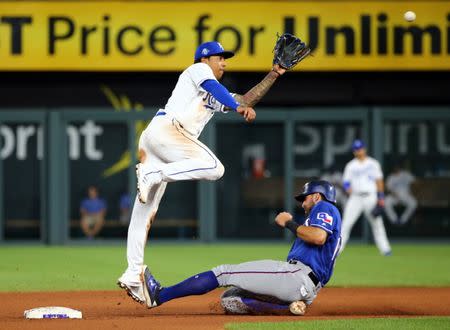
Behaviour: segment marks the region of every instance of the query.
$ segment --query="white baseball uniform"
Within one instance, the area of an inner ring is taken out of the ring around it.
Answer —
[[[341,252],[342,252],[349,238],[351,230],[363,211],[371,226],[375,242],[379,250],[382,254],[386,254],[390,253],[391,249],[386,233],[382,217],[372,217],[371,212],[377,203],[377,193],[376,180],[383,179],[383,174],[379,162],[371,157],[367,157],[361,161],[355,158],[346,165],[343,176],[343,182],[350,182],[351,193],[344,210],[342,225],[342,241]]]
[[[407,171],[401,169],[399,172],[389,175],[386,182],[386,186],[391,193],[385,198],[385,209],[388,219],[395,224],[405,224],[413,213],[417,207],[417,200],[412,195],[410,191],[411,183],[415,180],[413,175]],[[398,204],[404,205],[406,208],[399,218],[393,207]]]
[[[152,220],[156,214],[161,199],[166,188],[167,182],[186,180],[216,180],[222,177],[224,173],[224,167],[220,161],[210,149],[198,140],[200,133],[216,111],[225,112],[223,105],[201,87],[202,82],[211,79],[216,79],[211,68],[206,63],[195,63],[182,72],[174,89],[164,109],[160,109],[139,138],[139,148],[145,151],[146,157],[143,163],[143,173],[159,176],[160,182],[151,188],[148,201],[143,205],[136,197],[128,230],[127,247],[127,254],[128,268],[122,276],[121,281],[131,285],[137,285],[141,283],[140,276],[144,260],[144,250],[148,233]]]

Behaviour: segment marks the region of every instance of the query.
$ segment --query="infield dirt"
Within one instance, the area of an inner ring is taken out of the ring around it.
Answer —
[[[41,292],[23,293],[9,292],[0,294],[2,305],[0,312],[0,329],[7,329],[162,329],[201,329],[224,329],[224,324],[230,322],[295,321],[323,319],[386,317],[441,316],[450,316],[450,288],[325,288],[320,292],[318,297],[305,316],[246,316],[225,315],[219,303],[220,290],[216,290],[206,295],[189,297],[172,301],[157,308],[149,310],[133,301],[122,290],[110,291]],[[61,306],[74,308],[83,311],[83,320],[26,320],[23,316],[24,310],[42,306]]]

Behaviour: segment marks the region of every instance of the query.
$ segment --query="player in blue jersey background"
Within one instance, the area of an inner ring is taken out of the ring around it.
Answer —
[[[146,303],[149,308],[158,306],[170,300],[186,296],[204,294],[218,287],[233,286],[221,296],[221,302],[226,312],[236,314],[291,313],[297,315],[304,315],[307,305],[311,304],[320,290],[330,279],[341,243],[341,216],[335,205],[336,201],[335,187],[327,181],[309,181],[303,188],[302,192],[295,197],[305,211],[307,217],[303,225],[297,224],[290,213],[282,212],[277,215],[275,220],[278,225],[291,231],[295,234],[296,238],[288,254],[286,261],[266,260],[252,261],[234,265],[224,264],[202,273],[193,276],[175,285],[168,287],[162,287],[155,279],[146,265],[145,268],[145,288]]]

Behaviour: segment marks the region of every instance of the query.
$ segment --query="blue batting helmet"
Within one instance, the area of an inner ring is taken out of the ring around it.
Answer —
[[[332,184],[327,181],[323,180],[317,180],[315,181],[311,181],[305,184],[301,193],[295,196],[295,199],[300,202],[302,202],[305,200],[306,196],[315,193],[319,193],[323,196],[325,200],[334,204],[336,203],[336,192],[335,188]]]

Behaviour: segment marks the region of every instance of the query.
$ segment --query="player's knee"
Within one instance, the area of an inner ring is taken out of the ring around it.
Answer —
[[[143,149],[139,149],[138,152],[138,158],[141,163],[144,163],[147,157],[146,153]]]
[[[217,180],[221,178],[224,174],[225,169],[222,163],[218,162],[214,172],[213,180]]]

